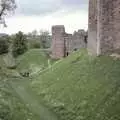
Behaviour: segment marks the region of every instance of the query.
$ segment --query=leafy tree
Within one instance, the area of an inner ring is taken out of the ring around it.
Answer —
[[[50,36],[48,31],[44,31],[42,30],[40,31],[40,35],[41,47],[44,48],[48,48],[50,43]]]
[[[40,46],[40,41],[36,41],[38,40],[31,42],[31,46],[30,47],[34,49],[35,48],[36,49],[40,49],[41,45]]]
[[[13,39],[13,43],[12,48],[13,56],[16,57],[19,55],[20,55],[26,52],[27,50],[27,39],[25,35],[24,35],[21,31],[17,33]]]
[[[15,0],[0,0],[0,24],[4,24],[5,28],[6,26],[5,22],[4,17],[10,13],[13,12],[16,7]]]
[[[3,54],[8,52],[9,46],[9,37],[7,36],[2,36],[4,37],[0,37],[0,54]]]
[[[40,38],[38,34],[37,30],[35,30],[33,31],[28,33],[27,36],[28,43],[29,49],[39,48],[39,50],[41,46],[40,45]]]
[[[38,34],[37,30],[33,30],[31,33],[32,37],[36,37]]]

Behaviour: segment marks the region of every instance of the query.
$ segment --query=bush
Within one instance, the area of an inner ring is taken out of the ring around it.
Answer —
[[[25,35],[21,32],[18,32],[13,39],[12,52],[14,57],[16,57],[26,52],[27,50],[27,39]]]
[[[32,49],[36,49],[34,48],[40,49],[41,45],[40,47],[40,41],[32,40],[30,41],[29,42],[29,48]]]
[[[34,43],[33,44],[33,48],[40,48],[40,42],[36,42]]]
[[[3,54],[8,52],[8,50],[9,46],[7,37],[0,37],[0,54]]]

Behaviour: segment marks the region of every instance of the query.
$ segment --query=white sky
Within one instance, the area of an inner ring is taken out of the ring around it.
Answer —
[[[35,29],[39,30],[43,29],[51,31],[51,26],[54,25],[65,25],[66,31],[66,32],[73,33],[74,30],[83,29],[87,29],[88,27],[88,14],[87,9],[82,9],[77,6],[77,9],[74,9],[75,8],[74,6],[72,10],[66,7],[61,8],[53,12],[51,12],[47,14],[38,14],[39,11],[37,11],[37,14],[32,14],[33,11],[31,11],[31,14],[24,14],[24,11],[20,12],[19,13],[20,9],[21,11],[20,6],[19,6],[16,14],[11,17],[7,18],[6,21],[8,27],[7,28],[3,28],[3,26],[0,26],[0,33],[6,33],[10,34],[15,33],[19,31],[22,31],[26,33],[30,32]],[[30,11],[27,8],[25,9],[28,11]],[[72,8],[72,6],[70,7]],[[44,9],[46,9],[45,7]]]

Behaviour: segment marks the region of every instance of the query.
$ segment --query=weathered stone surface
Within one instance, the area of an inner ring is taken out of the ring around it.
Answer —
[[[72,51],[72,47],[73,49],[72,45],[73,47],[72,34],[68,34],[66,33],[64,37],[65,43],[65,56],[68,56]]]
[[[101,54],[119,53],[118,52],[120,53],[120,0],[101,0],[99,3],[99,17],[98,21],[100,25],[99,30],[100,28],[99,33],[100,46]]]
[[[63,25],[55,25],[57,26],[53,26],[52,29],[52,57],[58,59],[64,57],[65,53],[64,51],[65,47],[65,43],[64,39],[65,29]]]
[[[85,41],[85,37],[87,36],[85,31],[81,29],[82,30],[78,30],[78,32],[75,31],[73,35],[73,39],[72,37],[73,41],[72,45],[73,43],[73,48],[71,49],[76,50],[77,50],[81,48],[86,48],[87,46],[87,41]]]
[[[88,35],[88,42],[87,46],[88,50],[94,54],[96,54],[97,48],[97,0],[89,0],[89,15],[88,28],[89,26]]]
[[[88,45],[88,49],[90,49],[93,54],[97,54],[98,55],[103,54],[120,53],[120,0],[89,0],[89,24]],[[97,18],[97,22],[96,24],[95,20]],[[97,33],[97,38],[96,36]],[[95,17],[96,15],[97,17]],[[95,11],[97,12],[94,12]]]
[[[72,51],[77,50],[81,48],[86,48],[87,46],[87,41],[86,43],[87,39],[86,41],[87,36],[86,32],[83,30],[78,30],[78,32],[76,32],[72,35],[73,34],[69,34],[65,32],[65,29],[63,25],[55,25],[57,26],[53,26],[52,29],[52,57],[56,59],[57,59],[68,56]]]

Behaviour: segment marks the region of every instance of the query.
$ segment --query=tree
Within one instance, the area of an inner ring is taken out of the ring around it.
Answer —
[[[12,52],[14,57],[18,57],[17,56],[22,54],[26,52],[27,50],[27,39],[25,35],[21,32],[21,31],[17,33],[13,39]]]
[[[31,33],[32,37],[36,37],[38,34],[37,30],[33,30]]]
[[[9,45],[9,37],[7,36],[3,36],[1,37],[0,38],[0,54],[8,53]]]
[[[48,31],[46,31],[40,30],[40,39],[42,48],[48,48],[49,46],[50,40],[50,36]]]
[[[6,26],[5,22],[4,17],[15,10],[16,6],[15,0],[0,0],[0,24],[4,24],[4,26]]]

